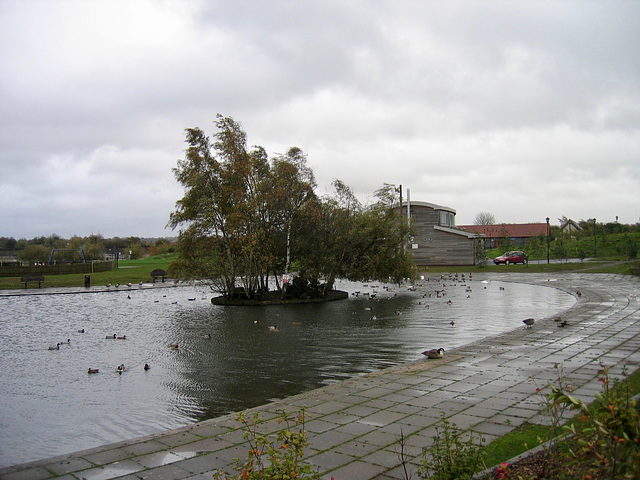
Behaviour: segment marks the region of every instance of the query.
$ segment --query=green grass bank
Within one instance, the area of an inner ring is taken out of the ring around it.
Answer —
[[[166,254],[134,260],[120,260],[118,268],[104,272],[96,272],[90,274],[92,286],[106,285],[107,283],[124,285],[128,283],[137,284],[141,281],[147,283],[152,282],[152,278],[149,273],[155,269],[160,269],[167,270],[171,261],[175,258],[175,254]],[[83,287],[85,284],[85,274],[67,274],[65,275],[49,275],[45,276],[45,281],[41,288]],[[25,289],[24,284],[20,281],[20,277],[0,277],[0,289]],[[30,289],[39,287],[30,284]]]

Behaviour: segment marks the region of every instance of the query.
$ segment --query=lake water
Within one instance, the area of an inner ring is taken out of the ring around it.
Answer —
[[[421,358],[422,350],[438,347],[449,349],[523,326],[524,317],[544,318],[571,307],[575,298],[557,289],[523,284],[453,280],[438,282],[432,279],[410,288],[342,282],[336,288],[350,292],[376,293],[376,299],[352,295],[348,300],[309,305],[253,307],[212,306],[208,287],[181,286],[160,288],[149,285],[102,292],[44,295],[0,296],[0,355],[3,373],[0,377],[0,467],[45,458],[181,426],[259,405],[358,375]],[[47,347],[70,339],[56,351]],[[127,367],[121,375],[116,370],[121,363]],[[99,368],[98,374],[87,374],[89,368]],[[123,340],[108,338],[114,335],[127,337]],[[277,325],[278,332],[270,331],[269,325]]]

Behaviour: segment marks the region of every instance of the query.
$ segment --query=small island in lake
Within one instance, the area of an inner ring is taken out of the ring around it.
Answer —
[[[246,296],[232,296],[231,298],[223,296],[213,297],[210,302],[215,305],[240,306],[253,306],[278,305],[316,303],[347,299],[349,295],[346,291],[332,290],[322,297],[283,297],[282,291],[270,291],[265,293],[258,298],[246,298]]]

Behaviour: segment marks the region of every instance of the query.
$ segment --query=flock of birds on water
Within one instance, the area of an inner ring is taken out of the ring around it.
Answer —
[[[66,341],[57,342],[56,344],[48,347],[49,351],[60,350],[61,345],[71,345],[71,339],[67,339]],[[127,339],[126,335],[118,336],[116,333],[111,335],[107,335],[104,339],[111,340],[125,340]],[[123,363],[117,366],[115,371],[119,374],[121,374],[126,371],[126,367]],[[87,373],[90,374],[96,374],[100,372],[99,368],[95,368],[89,367]],[[179,345],[174,343],[169,345],[169,348],[176,350],[179,348]],[[144,370],[147,371],[151,368],[149,364],[145,363],[143,367]],[[82,329],[77,330],[77,333],[84,334],[86,329],[82,328]]]
[[[57,342],[56,344],[48,347],[48,350],[53,351],[60,350],[61,345],[71,345],[71,339],[69,338],[65,341]],[[126,335],[118,335],[114,333],[114,334],[104,336],[106,340],[127,340]],[[116,367],[115,372],[122,375],[128,368],[123,364],[121,364]],[[113,287],[118,290],[121,286],[118,282],[114,285],[108,283],[105,285],[108,291]],[[95,368],[89,367],[87,373],[90,374],[96,374],[100,373],[99,368]],[[167,346],[172,350],[179,350],[179,343],[172,343]],[[145,363],[143,367],[144,372],[151,369],[150,363]],[[76,331],[80,334],[85,334],[85,329],[83,328]],[[204,338],[211,338],[211,334],[205,334]],[[133,285],[129,282],[126,286],[131,289]],[[142,281],[138,283],[141,289],[144,285]],[[188,298],[189,301],[195,301],[197,298]],[[127,299],[131,299],[131,297],[128,293]],[[171,304],[176,304],[179,302],[175,301]],[[159,302],[159,300],[155,300],[155,304]]]
[[[447,296],[446,286],[463,286],[467,295],[467,299],[471,297],[472,289],[466,282],[472,282],[473,278],[471,272],[467,275],[455,273],[447,275],[443,274],[440,278],[435,280],[438,287],[423,295],[423,299],[432,297],[441,298]],[[430,359],[443,359],[445,349],[440,347],[422,351],[423,355]],[[356,297],[362,296],[374,301],[380,301],[376,285],[372,285],[373,293],[355,291],[351,294]],[[569,325],[568,321],[556,316],[553,320],[560,329]],[[382,287],[388,294],[385,299],[389,300],[397,295],[392,288],[385,285]],[[68,339],[47,348],[51,350],[60,350],[61,345],[69,345],[72,341]],[[126,340],[126,335],[111,334],[104,338],[111,340]],[[532,328],[535,323],[535,318],[527,318],[522,321],[527,329]],[[418,287],[424,287],[425,283],[419,283],[407,287],[409,291],[416,291]],[[116,367],[117,374],[121,374],[127,369],[123,363]],[[271,332],[279,332],[278,325],[269,325],[267,329]],[[88,368],[88,374],[99,374],[99,368]],[[179,350],[179,344],[173,343],[168,346],[173,350]],[[485,290],[492,280],[482,280],[483,287]],[[143,367],[146,372],[152,367],[146,362]],[[579,298],[583,295],[578,290],[575,295]],[[446,305],[453,305],[452,300],[448,299]],[[394,315],[401,315],[402,311],[396,310]],[[81,328],[77,333],[85,333],[85,329]],[[365,311],[371,311],[372,307],[366,306]],[[429,302],[424,304],[426,309],[430,308]],[[454,326],[456,321],[451,320],[449,325]],[[204,338],[211,338],[211,334],[205,334]],[[499,290],[504,291],[505,287],[499,285]],[[110,289],[113,284],[109,283],[105,286]],[[132,284],[128,282],[127,287],[131,290]],[[117,283],[114,287],[118,289],[121,285]],[[376,320],[375,314],[369,319]],[[195,301],[195,298],[188,298],[189,301]],[[127,295],[127,299],[131,299],[131,295]],[[429,282],[429,277],[423,280]],[[144,282],[139,282],[141,288]],[[369,287],[366,283],[363,287]],[[176,300],[171,304],[177,304]],[[256,319],[255,324],[260,323]],[[419,305],[423,305],[420,300]]]
[[[423,298],[430,298],[434,296],[441,299],[447,295],[446,286],[460,286],[464,287],[467,294],[467,298],[471,298],[472,289],[468,282],[472,282],[473,278],[471,272],[468,275],[455,273],[456,274],[441,275],[440,278],[435,280],[438,284],[438,287],[430,292],[423,295]],[[444,357],[445,349],[441,347],[423,351],[422,354],[430,359],[441,359]],[[362,295],[372,300],[379,301],[378,292],[375,290],[378,286],[372,286],[374,293],[370,293],[357,291],[352,294],[357,297]],[[568,321],[557,316],[554,320],[558,328],[563,328],[569,325]],[[535,318],[527,318],[522,321],[527,329],[532,328],[535,323]],[[416,291],[418,287],[424,287],[425,283],[419,283],[414,286],[409,286],[408,289],[412,291]],[[491,280],[482,280],[483,288],[487,290],[487,285],[491,283]],[[386,296],[387,301],[397,295],[397,294]],[[583,295],[578,290],[575,295],[579,298]],[[453,305],[453,301],[449,299],[446,303],[448,305]],[[364,310],[372,311],[372,307],[367,306]],[[455,320],[450,320],[450,325],[455,326]],[[383,289],[392,292],[389,287],[383,286]],[[499,285],[499,290],[505,291],[505,287]],[[369,318],[376,321],[378,319],[375,315]],[[401,315],[402,312],[396,310],[395,315]],[[430,305],[426,302],[425,308],[429,309]],[[424,280],[429,283],[429,277]]]
[[[60,350],[63,345],[71,345],[71,339],[69,338],[65,341],[57,342],[56,344],[48,347],[48,350],[53,351]],[[104,336],[106,340],[127,340],[127,336],[125,335],[114,334]],[[121,364],[116,367],[115,371],[120,375],[128,369],[124,364]],[[95,374],[100,373],[99,368],[88,367],[87,374]],[[180,347],[178,343],[171,343],[168,345],[168,349],[178,351]],[[271,332],[278,332],[279,330],[278,325],[269,325],[267,329]],[[143,368],[146,372],[151,369],[150,363],[145,363]],[[213,337],[209,332],[202,335],[205,339],[210,339]],[[85,334],[85,329],[83,328],[76,331],[80,334]],[[189,301],[196,301],[195,296],[187,299]],[[106,285],[107,289],[111,288],[113,286],[110,283]],[[178,301],[174,301],[170,304],[178,304]],[[257,319],[253,322],[256,324],[260,323]],[[155,300],[154,303],[159,303],[161,300]],[[127,299],[131,299],[131,295],[127,295]],[[119,288],[120,284],[116,284],[115,287]],[[128,287],[131,288],[132,286],[129,282]],[[142,286],[142,281],[139,285]]]

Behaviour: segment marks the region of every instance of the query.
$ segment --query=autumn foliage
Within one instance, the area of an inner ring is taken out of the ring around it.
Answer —
[[[410,229],[401,220],[393,185],[384,185],[376,194],[377,202],[364,208],[349,188],[338,180],[334,181],[335,194],[323,197],[317,195],[314,175],[302,150],[294,146],[284,153],[270,159],[262,146],[247,147],[247,136],[240,124],[231,118],[218,115],[216,122],[217,131],[212,140],[199,128],[186,128],[187,147],[184,160],[179,160],[174,171],[176,179],[184,188],[184,195],[170,216],[169,226],[179,229],[178,260],[171,266],[171,274],[186,279],[208,279],[217,291],[228,297],[243,296],[249,299],[258,299],[273,290],[292,296],[286,289],[296,280],[296,296],[320,297],[333,287],[336,278],[399,280],[414,275],[413,263],[402,247]],[[293,279],[283,284],[283,278]]]

